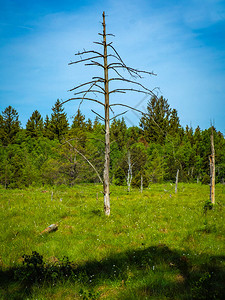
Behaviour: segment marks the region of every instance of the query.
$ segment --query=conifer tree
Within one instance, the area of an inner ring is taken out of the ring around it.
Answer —
[[[16,135],[20,130],[20,123],[18,113],[12,106],[8,106],[2,113],[2,121],[1,119],[2,125],[2,134],[1,139],[4,145],[8,145],[8,144],[12,143]]]
[[[36,110],[32,113],[32,115],[29,119],[26,125],[26,134],[32,137],[38,137],[42,135],[43,133],[43,118],[42,118],[40,113]]]
[[[140,121],[140,127],[142,128],[144,136],[147,142],[153,142],[161,144],[163,144],[165,140],[166,134],[168,133],[169,127],[169,122],[171,114],[171,109],[168,103],[168,101],[161,96],[160,98],[153,96],[148,103],[147,108],[147,114],[142,117]]]
[[[117,143],[118,147],[118,148],[120,151],[125,147],[126,141],[125,139],[127,127],[123,117],[122,120],[118,119],[119,120],[114,119],[111,125],[110,129],[111,135],[111,139],[112,141]]]
[[[59,99],[58,98],[55,104],[52,108],[53,113],[51,114],[50,125],[51,139],[57,138],[60,142],[65,132],[66,134],[69,128],[69,124],[68,122],[66,112],[65,114],[64,109],[61,104]]]
[[[73,121],[71,128],[75,128],[74,129],[76,128],[83,129],[86,127],[85,117],[81,112],[79,108],[77,112],[77,113],[74,118]]]
[[[51,127],[50,120],[47,114],[46,117],[47,118],[45,118],[43,126],[44,126],[43,131],[44,136],[48,138],[51,138],[52,136]]]
[[[4,134],[3,119],[2,115],[0,113],[0,141],[4,140],[3,139]]]

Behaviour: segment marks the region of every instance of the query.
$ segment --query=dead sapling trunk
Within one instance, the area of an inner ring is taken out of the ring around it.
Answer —
[[[131,155],[129,150],[128,152],[127,162],[128,164],[128,169],[127,182],[128,192],[130,192],[130,190],[132,179],[132,166],[133,166],[131,162]]]
[[[143,191],[143,175],[141,175],[141,185],[140,190],[142,194]]]
[[[178,169],[176,174],[176,178],[175,189],[175,193],[177,193],[178,189],[178,185],[179,173],[179,169]]]
[[[213,125],[211,128],[211,138],[210,136],[211,142],[211,155],[209,156],[210,166],[210,200],[213,205],[215,204],[215,155],[214,144],[213,129]]]
[[[107,42],[107,36],[114,36],[111,34],[106,34],[105,12],[102,13],[103,20],[102,24],[103,32],[98,34],[102,37],[102,41],[93,43],[102,46],[102,51],[90,50],[84,50],[75,54],[80,58],[74,62],[70,62],[69,65],[79,63],[83,63],[87,66],[94,66],[102,69],[103,73],[103,77],[95,76],[92,79],[69,90],[74,93],[75,97],[74,97],[62,102],[61,105],[69,101],[76,100],[80,101],[80,105],[85,101],[99,104],[103,108],[104,112],[100,114],[92,110],[104,123],[105,127],[105,155],[104,162],[103,181],[104,207],[105,215],[110,216],[110,121],[115,118],[126,113],[130,109],[143,114],[143,112],[126,104],[118,103],[110,103],[110,94],[117,93],[123,94],[127,92],[136,92],[155,97],[154,90],[148,89],[136,80],[142,78],[142,74],[151,75],[157,75],[152,72],[144,71],[132,68],[127,66],[122,59],[115,48],[112,46],[112,42]],[[121,106],[126,108],[127,110],[119,114],[115,115],[113,109],[114,106]],[[118,82],[123,82],[123,88],[120,87],[110,90],[109,86],[111,82],[117,83]],[[127,79],[119,73],[121,69],[127,71],[130,77]],[[110,113],[113,113],[113,117],[110,118]],[[126,85],[132,85],[132,87],[126,87]],[[101,96],[102,100],[99,100],[99,96]]]

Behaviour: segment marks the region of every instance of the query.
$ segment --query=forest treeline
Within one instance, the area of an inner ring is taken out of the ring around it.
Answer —
[[[67,116],[58,99],[53,107],[51,116],[42,117],[37,109],[33,112],[26,124],[26,128],[22,128],[17,110],[9,106],[0,114],[0,184],[6,188],[20,188],[32,185],[46,185],[63,184],[69,186],[83,182],[100,182],[98,174],[102,177],[104,161],[104,126],[97,117],[93,122],[85,117],[78,108],[70,127]],[[111,148],[111,157],[110,174],[111,182],[118,185],[126,185],[129,168],[132,178],[132,186],[140,186],[141,177],[145,187],[152,183],[159,183],[165,181],[175,182],[176,173],[179,168],[179,181],[188,182],[199,182],[209,184],[209,156],[211,152],[210,138],[211,128],[202,131],[198,126],[194,131],[191,127],[182,128],[176,109],[171,108],[167,100],[162,97],[158,98],[152,96],[147,105],[147,114],[140,118],[139,126],[127,127],[124,119],[113,119],[110,126]],[[225,140],[223,134],[214,128],[214,137],[216,160],[216,182],[224,182],[225,174]],[[91,167],[90,163],[95,167],[96,171]]]

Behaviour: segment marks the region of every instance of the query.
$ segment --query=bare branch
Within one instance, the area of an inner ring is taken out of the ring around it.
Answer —
[[[94,92],[92,89],[94,85],[95,87],[96,83],[95,81],[89,88],[88,90],[84,91],[84,94],[81,101],[79,105],[79,109],[84,99],[87,94],[87,93],[92,92]],[[102,93],[104,92],[97,91],[97,92]]]
[[[93,110],[91,108],[91,111],[95,114],[101,119],[104,121],[105,121],[105,118],[104,118],[99,114]]]
[[[104,43],[102,42],[92,42],[99,45],[104,45]]]
[[[61,101],[61,105],[62,105],[72,100],[83,100],[92,101],[102,105],[105,106],[105,104],[95,99],[83,97],[78,97],[76,98],[71,98],[66,100],[62,102]]]
[[[92,50],[87,51],[79,52],[73,55],[82,55],[92,53],[97,54],[99,56],[104,57],[104,55],[99,52]]]
[[[122,59],[119,54],[114,47],[110,44],[108,46],[112,48],[116,55],[119,61],[121,62],[125,69],[127,69],[127,70],[132,77],[134,77],[134,76],[130,70],[126,67],[126,65]]]
[[[99,66],[103,68],[105,67],[101,64],[95,61],[91,61],[91,63],[88,63],[84,65],[89,66],[94,65]]]
[[[93,92],[94,93],[98,93],[105,94],[101,91],[97,90],[91,90],[93,89],[89,90],[81,91],[73,94],[76,95],[77,95],[85,93],[85,94]]]
[[[120,78],[124,79],[124,77],[113,67],[110,68],[114,71],[115,71],[115,72]]]
[[[137,109],[132,107],[125,104],[117,103],[113,103],[115,104],[110,104],[110,108],[112,106],[123,106],[129,108],[138,112],[145,115],[146,114],[141,111]]]
[[[68,65],[75,64],[86,61],[98,58],[102,58],[102,56],[98,55],[99,56],[95,56],[88,58],[79,60],[79,61],[72,62],[68,63]]]
[[[100,80],[94,80],[87,82],[83,84],[77,86],[69,90],[69,92],[70,92],[79,88],[86,85],[91,84],[97,84],[95,83],[100,82]],[[99,77],[98,79],[100,79]]]
[[[146,92],[147,93],[151,95],[155,96],[155,95],[152,90],[150,90],[138,82],[130,80],[123,78],[112,78],[108,80],[111,81],[119,80],[130,83],[135,84],[143,88]]]
[[[116,37],[114,36],[116,35],[112,34],[108,33],[110,34],[104,34],[107,36],[111,36]],[[98,33],[98,35],[103,36],[103,34],[102,33]]]
[[[131,91],[138,92],[146,94],[148,94],[152,95],[153,94],[149,92],[136,89],[131,89],[133,88],[129,89],[122,88],[120,89],[116,89],[109,92],[110,93],[116,93],[117,92],[122,93],[126,93],[126,91]]]
[[[151,75],[157,76],[158,75],[153,72],[146,71],[142,70],[135,69],[127,66],[120,62],[118,63],[112,63],[108,65],[108,68],[111,69],[122,68],[133,73],[140,78],[142,78],[142,76],[138,73],[141,73]]]
[[[75,139],[71,139],[67,141],[63,144],[67,143],[79,154],[85,159],[94,170],[96,173],[101,183],[103,184],[103,181],[98,172],[94,166],[87,158],[84,154],[83,154],[68,141],[74,140]]]
[[[110,119],[110,121],[118,117],[119,116],[120,116],[127,113],[128,111],[128,110],[124,112],[117,115]]]

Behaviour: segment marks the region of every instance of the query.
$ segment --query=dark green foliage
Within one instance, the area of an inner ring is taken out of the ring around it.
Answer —
[[[201,182],[203,183],[201,184],[210,184],[210,176],[207,174],[206,173],[203,177]]]
[[[140,122],[140,126],[143,130],[143,134],[147,142],[151,142],[156,143],[163,144],[168,133],[169,134],[174,135],[178,133],[181,128],[177,114],[177,112],[174,108],[172,111],[169,105],[168,101],[161,96],[160,98],[152,97],[148,103],[147,108],[147,114],[141,118]]]
[[[10,106],[8,106],[2,113],[2,115],[0,119],[0,134],[1,134],[0,138],[3,144],[3,145],[7,145],[13,142],[17,133],[20,131],[20,123],[18,113],[15,109]]]
[[[64,134],[66,134],[69,128],[69,124],[68,122],[66,112],[65,114],[64,109],[61,104],[59,100],[58,98],[55,104],[52,108],[53,113],[51,114],[50,125],[49,130],[50,128],[49,137],[52,139],[57,138],[60,142]],[[47,126],[47,121],[46,123],[46,128]]]
[[[212,210],[213,209],[213,205],[211,201],[209,200],[207,200],[204,205],[204,210],[205,214],[208,210]]]
[[[117,143],[119,151],[122,151],[124,148],[126,144],[126,134],[127,128],[123,117],[122,120],[118,120],[114,119],[112,123],[110,128],[111,142],[113,143]]]
[[[76,129],[78,128],[84,130],[86,129],[86,125],[87,125],[85,121],[85,117],[81,112],[79,108],[77,112],[77,113],[74,118],[73,121],[71,128],[75,128]],[[90,127],[90,124],[89,125]]]
[[[27,255],[25,254],[22,256],[23,260],[23,267],[15,269],[14,274],[15,279],[27,284],[30,285],[34,283],[41,283],[54,282],[68,278],[73,275],[74,266],[66,256],[60,262],[58,259],[52,263],[44,262],[42,254],[41,256],[37,251],[33,251],[31,255]]]
[[[63,184],[71,186],[81,182],[99,182],[99,177],[87,161],[88,159],[94,166],[101,177],[103,173],[105,143],[104,138],[104,126],[96,116],[93,125],[90,119],[86,120],[80,109],[77,110],[70,128],[64,109],[58,99],[52,109],[51,117],[46,116],[44,122],[37,109],[33,112],[26,125],[26,129],[21,129],[17,111],[9,105],[0,116],[0,182],[5,188],[22,187],[37,184]],[[165,181],[174,182],[179,168],[179,182],[200,182],[204,184],[209,184],[209,156],[211,152],[211,146],[210,141],[211,129],[201,130],[198,126],[195,130],[187,125],[184,130],[180,125],[179,118],[176,110],[171,108],[167,101],[163,97],[153,98],[149,102],[147,108],[147,114],[140,119],[140,127],[134,126],[127,128],[126,124],[124,119],[113,119],[111,123],[110,134],[111,143],[110,148],[110,174],[111,182],[117,185],[126,185],[128,173],[128,152],[130,156],[132,169],[132,185],[140,188],[140,177],[144,178],[144,187],[150,183],[159,183]],[[216,166],[216,183],[224,183],[225,177],[225,139],[222,133],[214,129],[215,156]]]
[[[119,166],[115,171],[113,184],[114,183],[116,185],[125,185],[126,177],[126,175],[123,169]]]
[[[26,125],[26,134],[30,136],[31,137],[36,138],[41,136],[42,134],[43,136],[43,118],[42,118],[40,113],[36,110],[32,113],[32,115],[29,119]]]

